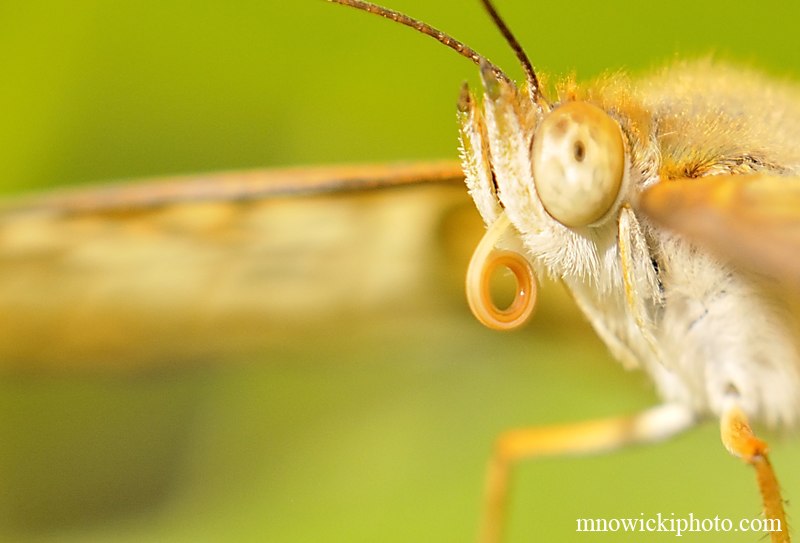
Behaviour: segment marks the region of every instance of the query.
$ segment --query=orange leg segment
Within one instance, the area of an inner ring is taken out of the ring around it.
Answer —
[[[790,538],[783,501],[776,476],[767,456],[768,448],[766,443],[755,437],[746,416],[738,406],[733,406],[724,413],[721,419],[721,434],[722,442],[731,454],[741,458],[747,463],[753,466],[756,470],[757,480],[762,499],[765,518],[779,524],[780,531],[774,531],[770,533],[771,543],[790,543]]]
[[[498,543],[502,541],[505,522],[510,472],[514,465],[521,460],[554,455],[593,454],[614,450],[632,444],[649,443],[668,438],[692,426],[695,421],[693,414],[686,407],[675,405],[663,405],[634,415],[558,426],[512,430],[501,435],[496,442],[494,452],[488,468],[480,543]]]

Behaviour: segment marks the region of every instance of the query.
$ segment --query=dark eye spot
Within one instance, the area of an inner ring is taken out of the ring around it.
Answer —
[[[552,126],[551,130],[554,137],[557,138],[562,138],[566,134],[569,124],[567,119],[561,117],[556,124]]]
[[[585,147],[584,143],[580,140],[576,140],[574,144],[574,157],[577,162],[582,162],[585,157]]]
[[[730,396],[739,397],[740,395],[739,389],[734,384],[730,382],[726,384],[725,391],[724,391],[726,396]]]

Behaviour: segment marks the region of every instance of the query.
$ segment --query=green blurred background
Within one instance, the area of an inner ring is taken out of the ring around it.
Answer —
[[[544,308],[528,331],[506,335],[485,331],[472,321],[463,304],[422,306],[409,318],[369,316],[373,324],[348,334],[331,333],[275,346],[257,358],[213,367],[129,375],[4,376],[0,388],[0,540],[27,542],[209,541],[342,542],[472,541],[476,532],[484,466],[495,434],[507,428],[629,413],[657,401],[643,375],[623,373],[574,311]],[[477,81],[475,68],[452,52],[402,27],[317,0],[276,2],[3,2],[0,6],[0,185],[4,194],[100,180],[249,167],[456,157],[454,105],[461,80]],[[722,450],[713,422],[667,444],[588,459],[548,459],[523,466],[516,479],[509,541],[614,541],[667,540],[671,534],[574,534],[576,517],[638,517],[640,513],[739,518],[759,516],[753,473]],[[765,1],[745,11],[724,2],[550,4],[497,1],[542,74],[574,71],[582,78],[625,67],[637,72],[674,57],[714,53],[796,79],[800,74],[795,35],[800,7]],[[476,2],[397,0],[390,5],[445,29],[518,75],[514,60]],[[772,436],[775,462],[789,501],[800,492],[798,438]],[[756,541],[754,534],[703,534],[703,540]]]

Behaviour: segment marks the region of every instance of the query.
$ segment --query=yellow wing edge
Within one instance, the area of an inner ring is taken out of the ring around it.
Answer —
[[[464,178],[460,164],[455,161],[433,161],[359,165],[341,165],[238,170],[111,182],[88,187],[72,188],[39,194],[27,195],[12,199],[0,205],[0,212],[9,213],[37,210],[45,210],[68,215],[87,213],[120,212],[134,212],[177,203],[211,201],[247,201],[269,198],[375,190],[409,185],[462,183]]]

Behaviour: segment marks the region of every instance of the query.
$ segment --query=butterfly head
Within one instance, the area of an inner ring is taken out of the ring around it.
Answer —
[[[495,238],[484,242],[500,247],[511,245],[539,272],[558,277],[579,277],[591,282],[598,276],[606,255],[615,250],[616,238],[615,217],[628,198],[630,172],[627,140],[617,118],[595,103],[570,96],[559,102],[551,103],[542,97],[540,89],[532,89],[530,83],[521,87],[496,76],[487,67],[482,67],[483,99],[479,100],[465,85],[459,101],[459,112],[462,161],[469,190],[486,224],[491,225],[504,216],[508,218],[509,229],[501,233],[489,228]]]
[[[554,104],[544,95],[538,76],[523,49],[489,0],[482,0],[485,9],[516,55],[525,74],[525,84],[519,88],[502,70],[471,48],[432,26],[395,11],[360,0],[329,0],[372,13],[410,27],[436,40],[479,65],[484,89],[482,104],[464,86],[459,103],[462,161],[469,191],[489,229],[474,256],[468,273],[467,294],[473,311],[483,323],[496,328],[515,328],[529,312],[536,296],[518,296],[507,311],[495,308],[488,294],[487,279],[496,267],[502,266],[514,271],[520,285],[534,285],[532,266],[555,276],[578,276],[596,280],[604,256],[614,251],[616,242],[612,219],[624,203],[629,186],[630,162],[624,135],[617,121],[601,107],[571,98]],[[512,244],[512,251],[494,250]],[[520,286],[520,291],[533,288]]]

